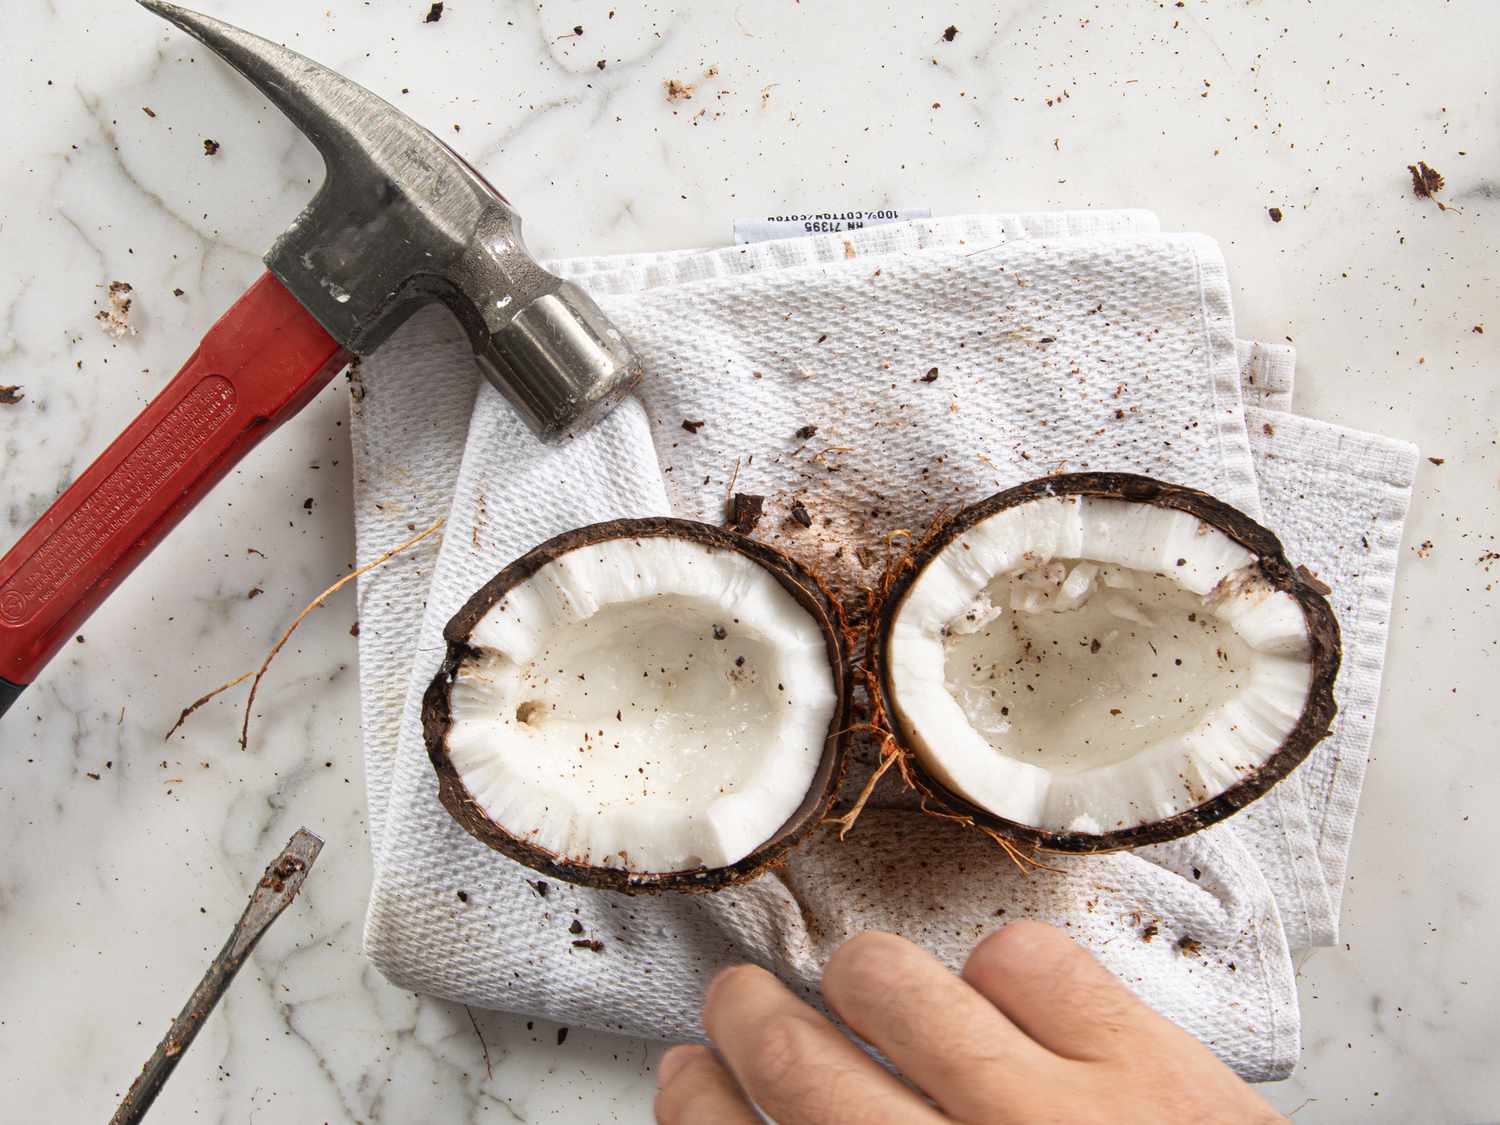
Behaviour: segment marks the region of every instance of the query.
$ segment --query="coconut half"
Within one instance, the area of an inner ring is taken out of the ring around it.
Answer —
[[[921,546],[888,591],[874,648],[879,691],[894,732],[912,754],[918,777],[940,804],[1012,839],[1057,850],[1087,852],[1139,846],[1185,835],[1234,813],[1291,771],[1327,733],[1336,710],[1332,690],[1340,659],[1339,629],[1320,583],[1288,564],[1278,538],[1240,512],[1201,492],[1130,474],[1085,473],[1043,478],[994,496],[955,515]]]
[[[737,533],[686,520],[654,518],[599,523],[555,537],[506,567],[470,600],[446,627],[447,658],[424,698],[424,731],[445,807],[471,834],[510,857],[563,880],[622,891],[707,890],[751,877],[776,860],[823,817],[839,780],[847,734],[846,645],[831,605],[808,574],[780,553]]]

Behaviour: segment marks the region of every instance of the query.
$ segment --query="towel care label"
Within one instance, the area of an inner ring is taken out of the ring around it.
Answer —
[[[857,230],[865,227],[930,217],[930,208],[881,208],[867,210],[853,209],[811,213],[793,213],[757,218],[743,218],[734,220],[734,244],[743,244],[815,234],[836,233]]]

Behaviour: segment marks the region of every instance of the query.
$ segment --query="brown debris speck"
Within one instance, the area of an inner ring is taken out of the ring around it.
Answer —
[[[15,405],[21,402],[24,396],[19,385],[0,385],[0,405]]]
[[[136,334],[136,330],[130,321],[133,288],[129,283],[121,281],[111,281],[106,289],[110,308],[98,310],[95,314],[95,319],[99,321],[108,335],[117,339]]]
[[[953,42],[959,33],[959,29],[954,25],[949,25],[943,32],[943,39],[947,42]]]
[[[1176,942],[1174,947],[1184,956],[1195,956],[1201,948],[1201,942],[1189,936],[1185,935]]]
[[[1424,162],[1420,161],[1416,164],[1407,166],[1412,178],[1414,194],[1421,198],[1427,198],[1442,190],[1445,185],[1444,177],[1435,169],[1429,166]]]
[[[818,431],[818,426],[809,424],[803,426],[796,431],[795,437],[802,440],[807,440],[813,437]]]
[[[1270,207],[1267,214],[1273,223],[1280,223],[1283,218],[1283,213],[1279,207]]]
[[[571,922],[568,928],[570,934],[578,935],[584,933],[584,927],[580,920],[575,918]]]
[[[939,376],[939,369],[934,366],[927,371],[926,374],[921,377],[920,381],[924,383],[932,383],[936,381]]]
[[[1444,189],[1445,181],[1440,172],[1420,160],[1416,164],[1408,165],[1408,170],[1411,176],[1413,194],[1419,199],[1431,199],[1442,210],[1447,211],[1448,207],[1436,198],[1437,193]]]
[[[1275,432],[1275,428],[1273,424],[1269,422],[1263,423],[1263,433],[1268,436],[1274,436]]]
[[[705,424],[705,420],[690,420],[684,419],[681,424],[683,429],[689,433],[696,435]]]
[[[1416,548],[1416,554],[1421,558],[1427,558],[1433,550],[1435,545],[1430,539],[1422,541],[1420,546]]]
[[[440,0],[431,4],[429,9],[425,15],[422,22],[427,23],[435,23],[442,19],[444,12],[444,3]]]
[[[1142,941],[1150,944],[1160,931],[1157,922],[1152,922],[1145,926],[1140,935]]]
[[[674,78],[665,80],[664,85],[666,92],[666,97],[669,102],[691,99],[695,90],[695,86]]]
[[[203,148],[205,156],[214,156],[220,149],[220,143],[210,138],[203,139]]]
[[[1445,462],[1445,458],[1439,457],[1427,457],[1428,461],[1435,466],[1442,466]]]
[[[595,64],[598,69],[602,71],[606,68],[607,63],[606,59],[600,58]]]
[[[279,861],[263,875],[259,885],[279,894],[284,888],[285,881],[297,873],[305,869],[307,865],[302,859],[294,855],[283,855]]]
[[[763,513],[765,499],[763,495],[736,493],[731,499],[730,507],[731,509],[730,524],[733,530],[743,535],[748,535],[755,529]]]
[[[601,953],[604,949],[604,944],[601,940],[595,939],[580,939],[572,942],[573,948],[587,949],[596,953]]]
[[[550,889],[548,883],[543,880],[526,880],[527,883],[538,897],[546,898]]]
[[[804,504],[799,500],[792,503],[791,510],[791,516],[793,520],[805,528],[811,528],[812,524],[812,518]]]
[[[143,106],[142,110],[148,117],[153,118],[157,116],[154,110],[148,106]]]

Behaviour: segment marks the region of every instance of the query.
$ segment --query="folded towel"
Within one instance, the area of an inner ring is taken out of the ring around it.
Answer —
[[[829,236],[704,251],[553,263],[588,289],[642,351],[649,376],[639,395],[591,433],[555,449],[536,444],[492,389],[478,385],[466,344],[442,312],[418,316],[366,366],[354,410],[358,556],[370,559],[447,509],[443,546],[407,554],[361,580],[361,680],[375,878],[366,932],[367,954],[397,984],[471,1003],[659,1038],[697,1038],[700,989],[723,962],[752,959],[815,999],[818,970],[838,941],[869,926],[902,932],[956,965],[979,935],[1008,917],[1032,916],[1063,925],[1159,1010],[1190,1029],[1247,1078],[1283,1077],[1297,1057],[1298,1031],[1291,952],[1333,939],[1337,895],[1373,719],[1395,560],[1416,455],[1409,446],[1289,416],[1291,349],[1235,342],[1224,262],[1208,238],[1160,234],[1147,213],[1099,213],[924,220]],[[719,522],[729,487],[769,497],[759,535],[849,587],[872,578],[882,534],[1058,467],[1133,470],[1204,488],[1282,530],[1292,555],[1330,581],[1347,642],[1338,728],[1306,765],[1250,810],[1203,834],[1136,853],[1059,861],[1060,872],[1021,873],[985,839],[919,814],[889,780],[845,842],[820,832],[779,871],[717,895],[634,899],[555,883],[540,897],[532,873],[471,839],[442,810],[420,735],[418,700],[442,656],[441,626],[486,578],[535,543],[569,527],[617,516],[667,513]],[[818,533],[790,529],[782,517],[794,492],[818,516]],[[605,946],[601,953],[574,948],[566,926],[576,916]],[[793,436],[806,424],[819,426],[812,442]]]

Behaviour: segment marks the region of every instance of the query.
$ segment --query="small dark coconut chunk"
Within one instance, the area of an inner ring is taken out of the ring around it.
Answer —
[[[879,684],[887,714],[924,781],[941,803],[1013,839],[1061,850],[1085,852],[1138,846],[1185,835],[1237,811],[1291,771],[1329,731],[1340,651],[1338,624],[1317,580],[1289,565],[1277,537],[1238,511],[1204,493],[1129,474],[1083,473],[1035,480],[966,509],[936,531],[889,590],[878,637]]]
[[[657,518],[614,521],[574,530],[543,544],[501,571],[448,623],[448,656],[425,696],[424,730],[444,806],[472,835],[517,860],[561,879],[623,891],[708,890],[755,876],[816,825],[831,802],[842,767],[848,721],[844,639],[827,599],[804,571],[780,553],[732,531],[690,521]]]

